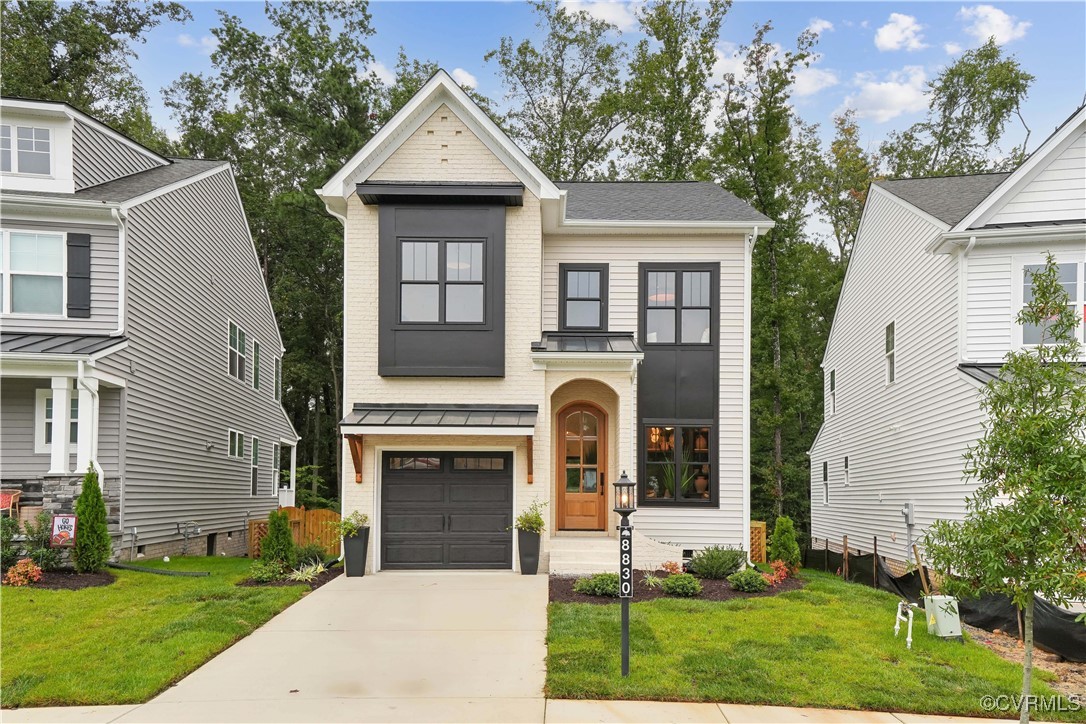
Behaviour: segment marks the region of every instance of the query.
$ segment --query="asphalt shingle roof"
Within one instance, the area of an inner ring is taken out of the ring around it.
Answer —
[[[878,181],[874,183],[952,227],[956,225],[983,201],[1008,177],[1011,173],[993,173],[962,176],[952,176]]]
[[[575,220],[644,221],[700,221],[769,222],[768,218],[734,195],[712,182],[560,182],[555,185],[567,191],[566,219]]]
[[[154,168],[81,190],[74,193],[59,193],[35,191],[9,191],[4,195],[19,196],[29,196],[75,200],[79,201],[124,202],[155,190],[192,177],[224,164],[222,161],[191,159],[170,159],[170,164]]]

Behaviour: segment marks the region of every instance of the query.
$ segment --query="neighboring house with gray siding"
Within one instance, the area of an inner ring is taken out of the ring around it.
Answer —
[[[1018,325],[1015,318],[1030,293],[1028,272],[1052,253],[1080,321],[1086,313],[1086,109],[1081,108],[1013,173],[881,181],[871,186],[823,361],[826,406],[824,422],[810,450],[812,537],[839,547],[846,534],[850,548],[871,551],[876,537],[879,553],[903,563],[913,558],[911,547],[936,519],[961,520],[966,512],[966,498],[977,486],[963,477],[964,453],[983,433],[984,415],[979,403],[984,384],[998,375],[1007,352],[1039,343],[1039,330]],[[1080,324],[1077,334],[1083,342],[1086,325]]]
[[[163,158],[66,104],[5,98],[0,101],[0,211],[2,282],[0,289],[0,478],[5,489],[21,488],[25,507],[70,512],[84,471],[93,465],[103,482],[115,547],[121,557],[179,551],[183,545],[179,525],[194,521],[201,531],[189,544],[189,553],[241,552],[249,519],[266,517],[269,510],[293,503],[295,432],[281,405],[283,345],[230,167],[226,162]],[[290,470],[290,486],[280,489],[280,470]],[[67,446],[53,444],[59,430],[66,430]]]

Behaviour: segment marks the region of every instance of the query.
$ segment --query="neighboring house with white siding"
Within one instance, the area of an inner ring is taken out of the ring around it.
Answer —
[[[195,521],[201,532],[189,541],[189,553],[242,552],[247,521],[293,500],[293,489],[279,490],[279,468],[292,470],[297,436],[281,405],[282,342],[229,163],[162,157],[64,103],[0,98],[0,232],[2,236],[2,285],[0,289],[0,480],[4,489],[21,489],[25,514],[40,506],[49,512],[71,512],[84,472],[92,465],[101,476],[116,554],[177,552],[183,546],[180,525]]]
[[[713,183],[559,183],[547,177],[442,70],[318,193],[345,227],[344,392],[344,447],[343,512],[367,512],[374,523],[370,570],[414,568],[517,568],[512,519],[533,501],[547,502],[545,547],[553,571],[617,567],[613,484],[625,470],[638,486],[635,553],[644,564],[680,559],[684,552],[714,544],[749,546],[749,353],[751,248],[772,222]]]
[[[1080,108],[1013,173],[884,181],[871,186],[823,362],[826,401],[825,420],[810,451],[812,537],[838,545],[847,534],[850,548],[871,551],[876,536],[879,553],[899,561],[912,560],[911,546],[936,519],[963,519],[966,498],[976,487],[963,478],[964,452],[982,435],[983,416],[978,402],[985,383],[998,375],[1006,353],[1038,342],[1038,330],[1019,326],[1014,319],[1029,294],[1028,271],[1053,254],[1080,320],[1086,312],[1086,108]]]

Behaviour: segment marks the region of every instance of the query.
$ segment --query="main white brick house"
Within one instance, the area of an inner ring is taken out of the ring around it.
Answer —
[[[365,511],[374,523],[369,570],[428,568],[517,568],[512,519],[532,501],[545,501],[551,568],[572,570],[598,565],[598,550],[614,558],[613,483],[624,471],[638,483],[639,509],[634,518],[642,561],[677,559],[686,551],[712,544],[748,546],[750,258],[752,246],[772,222],[713,183],[558,183],[546,177],[445,72],[439,72],[319,193],[345,228],[344,456],[343,511]]]

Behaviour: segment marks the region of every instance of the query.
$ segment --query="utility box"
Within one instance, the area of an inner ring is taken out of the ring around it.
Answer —
[[[962,633],[959,612],[956,597],[941,595],[924,596],[924,606],[928,633],[943,638],[962,638]]]

